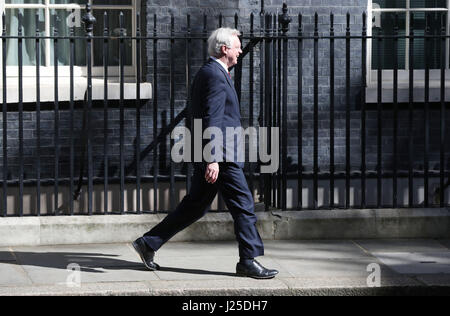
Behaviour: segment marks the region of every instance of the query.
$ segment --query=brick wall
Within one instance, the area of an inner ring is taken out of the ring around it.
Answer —
[[[167,32],[170,28],[170,14],[175,14],[176,30],[185,30],[185,14],[192,14],[193,29],[201,30],[203,13],[208,14],[208,31],[218,25],[218,14],[223,13],[225,26],[234,26],[234,16],[237,12],[239,19],[239,29],[248,35],[250,28],[250,14],[255,13],[255,28],[259,30],[259,13],[261,8],[260,1],[254,0],[228,1],[188,1],[147,1],[147,18],[152,21],[154,12],[158,13],[158,30]],[[319,14],[319,34],[327,36],[330,26],[330,12],[334,14],[334,27],[336,35],[344,35],[346,28],[346,15],[348,11],[351,15],[351,33],[359,36],[362,31],[362,13],[367,10],[367,0],[351,1],[317,1],[307,0],[305,1],[288,1],[289,13],[293,20],[290,26],[290,33],[296,34],[298,27],[298,14],[303,13],[303,31],[305,35],[312,35],[314,28],[314,12]],[[319,164],[322,170],[328,170],[330,150],[329,127],[330,89],[329,42],[322,39],[319,43]],[[345,92],[345,40],[335,40],[335,162],[337,170],[343,170],[345,166],[345,111],[347,104]],[[353,168],[359,168],[361,164],[360,130],[361,122],[361,40],[356,39],[351,41],[351,87],[350,91],[351,127],[351,163]],[[312,170],[313,159],[313,40],[305,40],[304,47],[303,76],[303,165],[306,170]],[[289,126],[288,153],[292,171],[297,168],[297,119],[297,87],[298,73],[296,41],[290,41],[289,46],[289,68],[288,109]],[[392,105],[386,104],[383,108],[382,128],[383,140],[383,168],[392,168],[393,118]],[[366,161],[368,168],[375,169],[377,162],[377,114],[373,106],[368,108],[367,117],[367,154]],[[414,114],[414,136],[416,168],[423,168],[423,116],[422,105],[418,105]],[[439,163],[439,111],[431,111],[430,167],[435,168]],[[407,152],[408,136],[407,132],[408,114],[404,109],[399,115],[399,166],[406,169],[408,159]],[[249,100],[248,89],[248,56],[244,62],[243,83],[243,91],[241,100],[243,124],[248,125]],[[254,74],[255,88],[255,125],[259,107],[259,68],[256,61]],[[265,1],[265,13],[280,13],[283,4],[282,0]],[[163,66],[168,64],[168,46],[162,46],[161,58]],[[184,59],[182,54],[178,73],[181,84],[184,79]],[[168,84],[167,75],[161,77],[161,90],[167,97],[169,90],[163,86]],[[184,107],[184,100],[180,99],[176,104],[177,111]],[[201,59],[193,63],[193,75]],[[258,47],[255,52],[255,60],[259,59]]]
[[[260,2],[256,0],[236,0],[228,1],[206,0],[143,0],[143,20],[147,34],[153,34],[154,13],[157,15],[157,32],[161,35],[170,33],[170,14],[175,16],[175,32],[186,32],[186,14],[191,14],[192,32],[203,30],[203,14],[207,14],[208,21],[207,28],[210,32],[218,26],[218,14],[223,13],[223,26],[234,26],[234,14],[239,16],[239,29],[248,34],[250,27],[250,13],[256,14],[255,27],[259,29]],[[352,14],[351,27],[352,34],[360,34],[362,27],[362,14],[367,8],[367,0],[316,1],[307,0],[303,1],[288,1],[289,13],[293,19],[289,31],[296,35],[298,25],[297,20],[298,12],[303,14],[304,34],[313,34],[313,16],[316,11],[319,15],[319,33],[328,35],[329,25],[329,15],[332,11],[335,16],[335,31],[337,35],[345,33],[345,16],[348,11]],[[329,45],[327,41],[320,41],[319,60],[319,163],[322,170],[327,170],[329,162],[329,88]],[[343,40],[336,40],[335,105],[335,161],[337,169],[345,169],[345,44]],[[306,170],[312,170],[313,154],[313,57],[312,40],[304,43],[303,84],[303,165]],[[359,168],[361,163],[360,132],[361,41],[353,40],[351,48],[351,163],[354,168]],[[298,79],[296,41],[291,41],[289,55],[289,70],[288,109],[289,127],[288,152],[292,170],[297,169],[297,83]],[[169,98],[170,94],[169,76],[170,46],[168,40],[159,40],[158,45],[158,115],[159,129],[170,122]],[[175,42],[175,117],[186,105],[186,80],[185,40]],[[43,168],[43,177],[51,178],[53,174],[53,113],[45,110],[42,114]],[[34,178],[33,165],[36,153],[35,112],[26,112],[24,122],[26,178]],[[392,142],[393,124],[392,105],[385,104],[382,123],[383,137],[383,168],[392,167]],[[100,108],[94,111],[94,133],[95,175],[101,175],[103,147],[103,114]],[[375,169],[376,163],[377,120],[373,108],[367,112],[367,167]],[[118,108],[110,110],[109,132],[111,145],[110,176],[118,176]],[[11,178],[17,177],[18,148],[17,113],[9,113],[9,159]],[[423,165],[423,106],[419,103],[414,114],[415,169]],[[134,159],[135,111],[130,103],[126,111],[126,166]],[[435,110],[431,114],[431,125],[430,168],[436,168],[439,163],[439,113]],[[403,110],[399,116],[399,163],[402,168],[406,168],[408,159],[407,153],[408,135],[407,129],[408,113]],[[142,106],[142,149],[153,140],[153,105],[151,101]],[[67,176],[68,150],[67,129],[69,122],[67,110],[61,110],[61,136],[62,140],[61,173],[63,177]],[[203,62],[203,40],[193,40],[190,47],[191,53],[192,78]],[[248,88],[248,57],[244,62],[242,104],[243,124],[249,125],[248,114],[249,101]],[[148,82],[153,82],[152,41],[147,41],[145,47],[145,76]],[[258,47],[255,52],[255,125],[259,112],[259,74]],[[167,166],[170,158],[168,143],[160,146],[159,154],[161,173],[168,173]],[[272,0],[265,3],[266,13],[281,12],[282,0]],[[142,175],[151,174],[152,164],[152,153],[143,162]],[[77,109],[75,127],[79,136],[81,128],[81,110]],[[450,128],[446,132],[450,140]],[[177,166],[179,171],[184,166]]]

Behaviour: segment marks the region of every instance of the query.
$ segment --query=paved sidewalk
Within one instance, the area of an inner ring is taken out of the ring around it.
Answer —
[[[146,270],[130,244],[104,244],[0,248],[0,295],[285,295],[359,295],[394,294],[450,294],[450,240],[335,240],[291,241],[265,241],[266,255],[258,260],[265,266],[278,269],[281,273],[273,280],[258,280],[236,277],[234,273],[238,257],[237,244],[233,242],[216,242],[168,243],[156,254],[155,261],[163,267],[160,271],[152,272]]]

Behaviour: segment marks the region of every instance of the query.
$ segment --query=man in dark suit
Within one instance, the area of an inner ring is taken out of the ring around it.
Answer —
[[[216,160],[199,163],[195,163],[191,189],[178,206],[175,211],[171,212],[165,219],[142,237],[132,243],[147,268],[153,271],[160,268],[154,261],[154,254],[161,246],[177,233],[196,221],[206,214],[218,191],[220,191],[229,210],[234,220],[235,233],[239,246],[239,252],[240,260],[236,267],[236,275],[262,279],[273,278],[279,271],[266,269],[253,258],[264,255],[264,246],[256,227],[257,218],[254,212],[254,200],[248,186],[242,169],[244,164],[234,159],[237,152],[238,145],[232,141],[230,146],[229,137],[223,137],[223,144],[217,144],[214,148],[214,154],[221,153],[226,160]],[[225,136],[227,127],[231,128],[241,127],[239,102],[228,68],[237,64],[239,55],[242,54],[239,31],[228,28],[220,28],[213,32],[208,41],[208,51],[211,57],[195,76],[192,88],[192,108],[194,118],[201,119],[203,129],[213,128],[220,129]]]

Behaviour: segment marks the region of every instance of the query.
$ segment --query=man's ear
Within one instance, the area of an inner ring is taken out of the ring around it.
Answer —
[[[221,51],[222,55],[226,55],[226,45],[222,45],[221,47]]]

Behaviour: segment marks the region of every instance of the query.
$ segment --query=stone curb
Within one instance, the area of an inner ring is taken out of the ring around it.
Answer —
[[[354,239],[391,238],[440,238],[445,239],[450,237],[450,209],[383,209],[381,210],[351,210],[283,211],[257,212],[258,220],[258,229],[262,238],[266,240],[314,239]],[[142,215],[110,215],[43,217],[0,218],[0,247],[13,246],[26,246],[105,243],[124,243],[132,241],[150,229],[164,218],[166,214],[144,214]],[[234,224],[230,213],[209,213],[203,218],[175,236],[171,241],[207,241],[234,240]]]
[[[331,296],[359,296],[398,295],[450,295],[450,286],[404,285],[390,285],[378,287],[370,287],[358,285],[326,286],[294,286],[286,284],[283,279],[268,281],[257,281],[249,279],[231,284],[218,280],[202,281],[203,285],[185,281],[126,282],[111,282],[84,284],[80,287],[74,287],[70,288],[63,285],[53,285],[10,287],[0,287],[0,296]]]

